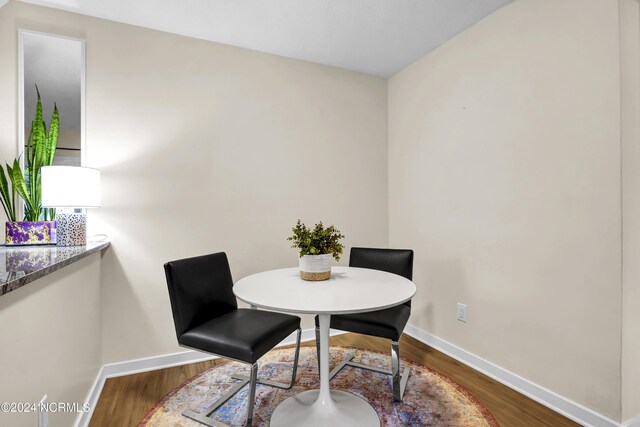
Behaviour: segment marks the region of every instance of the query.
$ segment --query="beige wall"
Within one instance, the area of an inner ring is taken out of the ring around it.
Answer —
[[[337,225],[347,236],[346,244],[387,245],[387,211],[386,80],[361,74],[33,6],[15,2],[15,27],[77,36],[87,40],[87,129],[88,165],[102,169],[103,207],[89,213],[90,227],[108,234],[112,244],[103,264],[103,343],[105,363],[177,351],[162,265],[172,259],[218,251],[228,252],[235,280],[259,270],[296,265],[298,256],[285,239],[297,218],[311,222],[321,220]],[[304,327],[313,326],[307,318]]]
[[[516,0],[389,79],[389,191],[390,245],[416,249],[415,280],[418,287],[410,323],[607,416],[620,420],[621,294],[620,74],[617,1],[606,0]],[[456,302],[468,304],[468,323],[456,321]]]
[[[82,405],[101,365],[100,314],[100,254],[94,254],[10,293],[0,297],[0,336],[2,340],[2,348],[0,352],[0,365],[2,369],[0,384],[0,402],[24,402],[37,403],[47,393],[49,402],[77,403]],[[31,427],[37,425],[37,413],[0,413],[0,426]],[[49,413],[49,419],[51,427],[67,427],[72,425],[78,414],[71,413]]]
[[[634,0],[620,0],[621,69],[622,143],[623,258],[622,319],[622,419],[626,420],[640,415],[640,309],[640,263],[637,259],[640,255],[640,9],[639,3]]]

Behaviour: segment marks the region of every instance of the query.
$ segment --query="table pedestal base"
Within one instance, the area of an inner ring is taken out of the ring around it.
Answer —
[[[271,416],[270,427],[287,427],[294,426],[317,427],[323,426],[328,427],[373,427],[380,426],[380,421],[378,415],[369,403],[357,396],[343,391],[335,390],[330,390],[331,402],[327,406],[318,401],[319,390],[310,390],[295,395],[287,399],[278,406]]]

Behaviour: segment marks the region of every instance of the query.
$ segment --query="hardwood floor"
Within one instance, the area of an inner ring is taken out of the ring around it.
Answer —
[[[553,427],[578,426],[579,425],[513,390],[408,336],[404,335],[401,341],[401,356],[411,361],[425,365],[450,378],[471,392],[481,403],[485,405],[503,427],[520,427],[553,426]],[[170,391],[183,383],[193,376],[220,362],[216,361],[209,361],[116,378],[107,380],[90,423],[90,427],[121,427],[134,426],[152,407],[158,401]],[[389,341],[355,334],[345,334],[331,337],[331,344],[386,352],[389,348]],[[302,344],[307,346],[316,344],[312,341]]]

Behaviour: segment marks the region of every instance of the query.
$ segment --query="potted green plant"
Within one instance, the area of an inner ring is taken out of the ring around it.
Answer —
[[[55,103],[50,123],[49,130],[43,119],[41,97],[36,85],[37,101],[35,117],[32,123],[30,134],[26,148],[24,172],[21,168],[19,158],[14,159],[12,166],[6,164],[6,170],[0,166],[0,201],[8,220],[5,226],[6,244],[11,245],[34,244],[48,244],[55,243],[55,210],[41,207],[41,167],[52,165],[55,154],[59,132],[59,113]],[[17,221],[16,214],[16,195],[24,201],[25,212],[23,221]]]
[[[310,229],[299,219],[296,224],[292,229],[293,235],[286,239],[292,242],[292,248],[299,248],[299,257],[300,275],[303,280],[315,281],[328,280],[331,274],[331,260],[332,256],[338,262],[344,247],[340,242],[345,236],[332,225],[324,229],[322,221]]]

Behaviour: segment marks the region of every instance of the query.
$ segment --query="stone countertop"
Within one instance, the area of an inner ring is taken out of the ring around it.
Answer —
[[[53,245],[41,246],[10,246],[0,245],[0,297],[27,284],[99,251],[106,249],[110,245],[108,241],[101,242],[91,242],[84,246],[70,246],[66,247]]]

